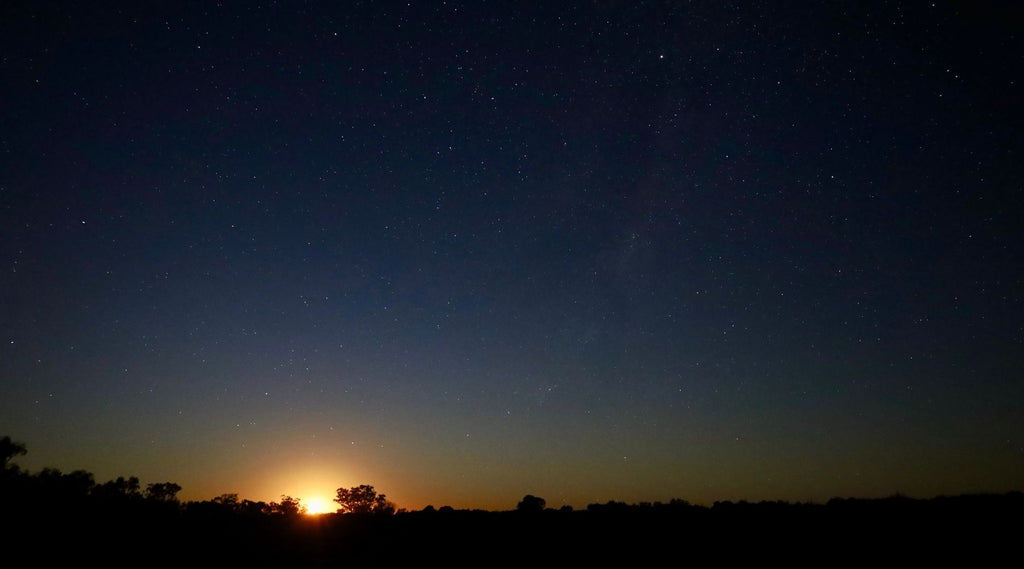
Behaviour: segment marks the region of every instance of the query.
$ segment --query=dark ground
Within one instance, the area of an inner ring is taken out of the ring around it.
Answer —
[[[941,560],[990,565],[1018,551],[1024,495],[1014,493],[917,500],[900,497],[877,500],[834,499],[826,505],[775,503],[717,503],[711,508],[680,503],[646,505],[605,504],[578,511],[494,512],[452,510],[405,512],[394,515],[253,516],[224,509],[187,507],[60,511],[4,511],[8,553],[23,551],[31,564],[45,566],[92,561],[108,566],[340,567],[345,566],[387,566],[441,562],[442,566],[581,565],[616,563],[742,563],[775,561],[793,565],[885,563],[921,563]]]

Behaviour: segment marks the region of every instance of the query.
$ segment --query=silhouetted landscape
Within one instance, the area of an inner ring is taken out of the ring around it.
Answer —
[[[412,511],[401,510],[368,485],[338,490],[338,514],[306,515],[300,499],[283,495],[280,502],[251,501],[230,493],[202,501],[179,502],[180,486],[172,482],[141,484],[135,476],[97,483],[92,473],[80,470],[68,473],[49,467],[33,474],[16,465],[16,457],[27,452],[25,445],[6,437],[0,440],[3,467],[0,476],[0,493],[8,551],[26,551],[34,566],[95,561],[117,566],[234,566],[329,567],[356,564],[373,566],[440,561],[446,565],[471,565],[669,560],[680,563],[778,560],[796,564],[881,559],[891,562],[958,557],[980,562],[1014,552],[1019,537],[1024,494],[1017,492],[918,499],[897,495],[881,499],[835,498],[824,504],[763,501],[758,503],[721,501],[709,506],[692,504],[680,498],[662,502],[589,504],[585,510],[547,508],[544,498],[527,494],[509,511],[458,510],[445,506]]]

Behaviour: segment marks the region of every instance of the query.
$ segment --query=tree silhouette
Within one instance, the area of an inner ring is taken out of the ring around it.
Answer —
[[[338,512],[343,513],[368,513],[393,514],[395,510],[394,504],[386,500],[385,494],[378,495],[372,485],[362,485],[348,489],[337,488],[337,497],[333,500],[339,504]]]
[[[238,509],[240,505],[238,493],[225,493],[212,499],[211,502],[220,506],[227,510],[233,510]]]
[[[281,502],[271,502],[270,507],[271,513],[279,514],[287,516],[295,516],[306,512],[306,507],[302,505],[301,500],[287,495],[281,495]]]
[[[172,482],[166,482],[164,483],[153,483],[146,486],[145,496],[147,499],[161,502],[177,502],[176,494],[181,490],[181,486]]]
[[[27,454],[27,447],[22,443],[14,441],[8,436],[5,436],[0,439],[0,462],[0,468],[7,470],[9,463],[14,457]]]
[[[264,515],[271,513],[271,506],[265,502],[261,501],[255,501],[244,499],[234,507],[235,511],[249,516]]]
[[[140,489],[140,482],[137,477],[133,476],[126,479],[119,476],[118,478],[95,486],[92,491],[92,495],[105,502],[126,502],[140,499],[142,496]]]
[[[527,494],[517,505],[517,510],[521,512],[539,512],[543,511],[546,505],[546,499]]]

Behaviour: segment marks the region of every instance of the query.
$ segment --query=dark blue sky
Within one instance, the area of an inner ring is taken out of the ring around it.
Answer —
[[[0,8],[0,431],[28,444],[24,465],[176,481],[193,500],[233,491],[254,499],[331,497],[338,486],[372,483],[401,506],[512,507],[525,492],[543,496],[553,505],[613,500],[824,499],[838,495],[937,494],[1018,489],[1024,467],[1024,327],[1021,244],[1022,46],[1019,10],[1004,3],[736,3],[705,2],[491,3],[157,3],[70,7],[13,1]]]

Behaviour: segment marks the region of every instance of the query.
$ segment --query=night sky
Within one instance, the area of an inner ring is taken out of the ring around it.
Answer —
[[[331,500],[336,488],[370,483],[400,506],[510,509],[528,492],[557,506],[616,501],[826,500],[834,496],[940,495],[1021,489],[1024,478],[1024,135],[1024,17],[1011,2],[402,2],[151,2],[71,4],[15,1],[0,7],[0,432],[26,444],[22,468],[87,469],[102,481],[121,475],[180,483],[183,499],[208,499],[229,491],[254,500]]]

